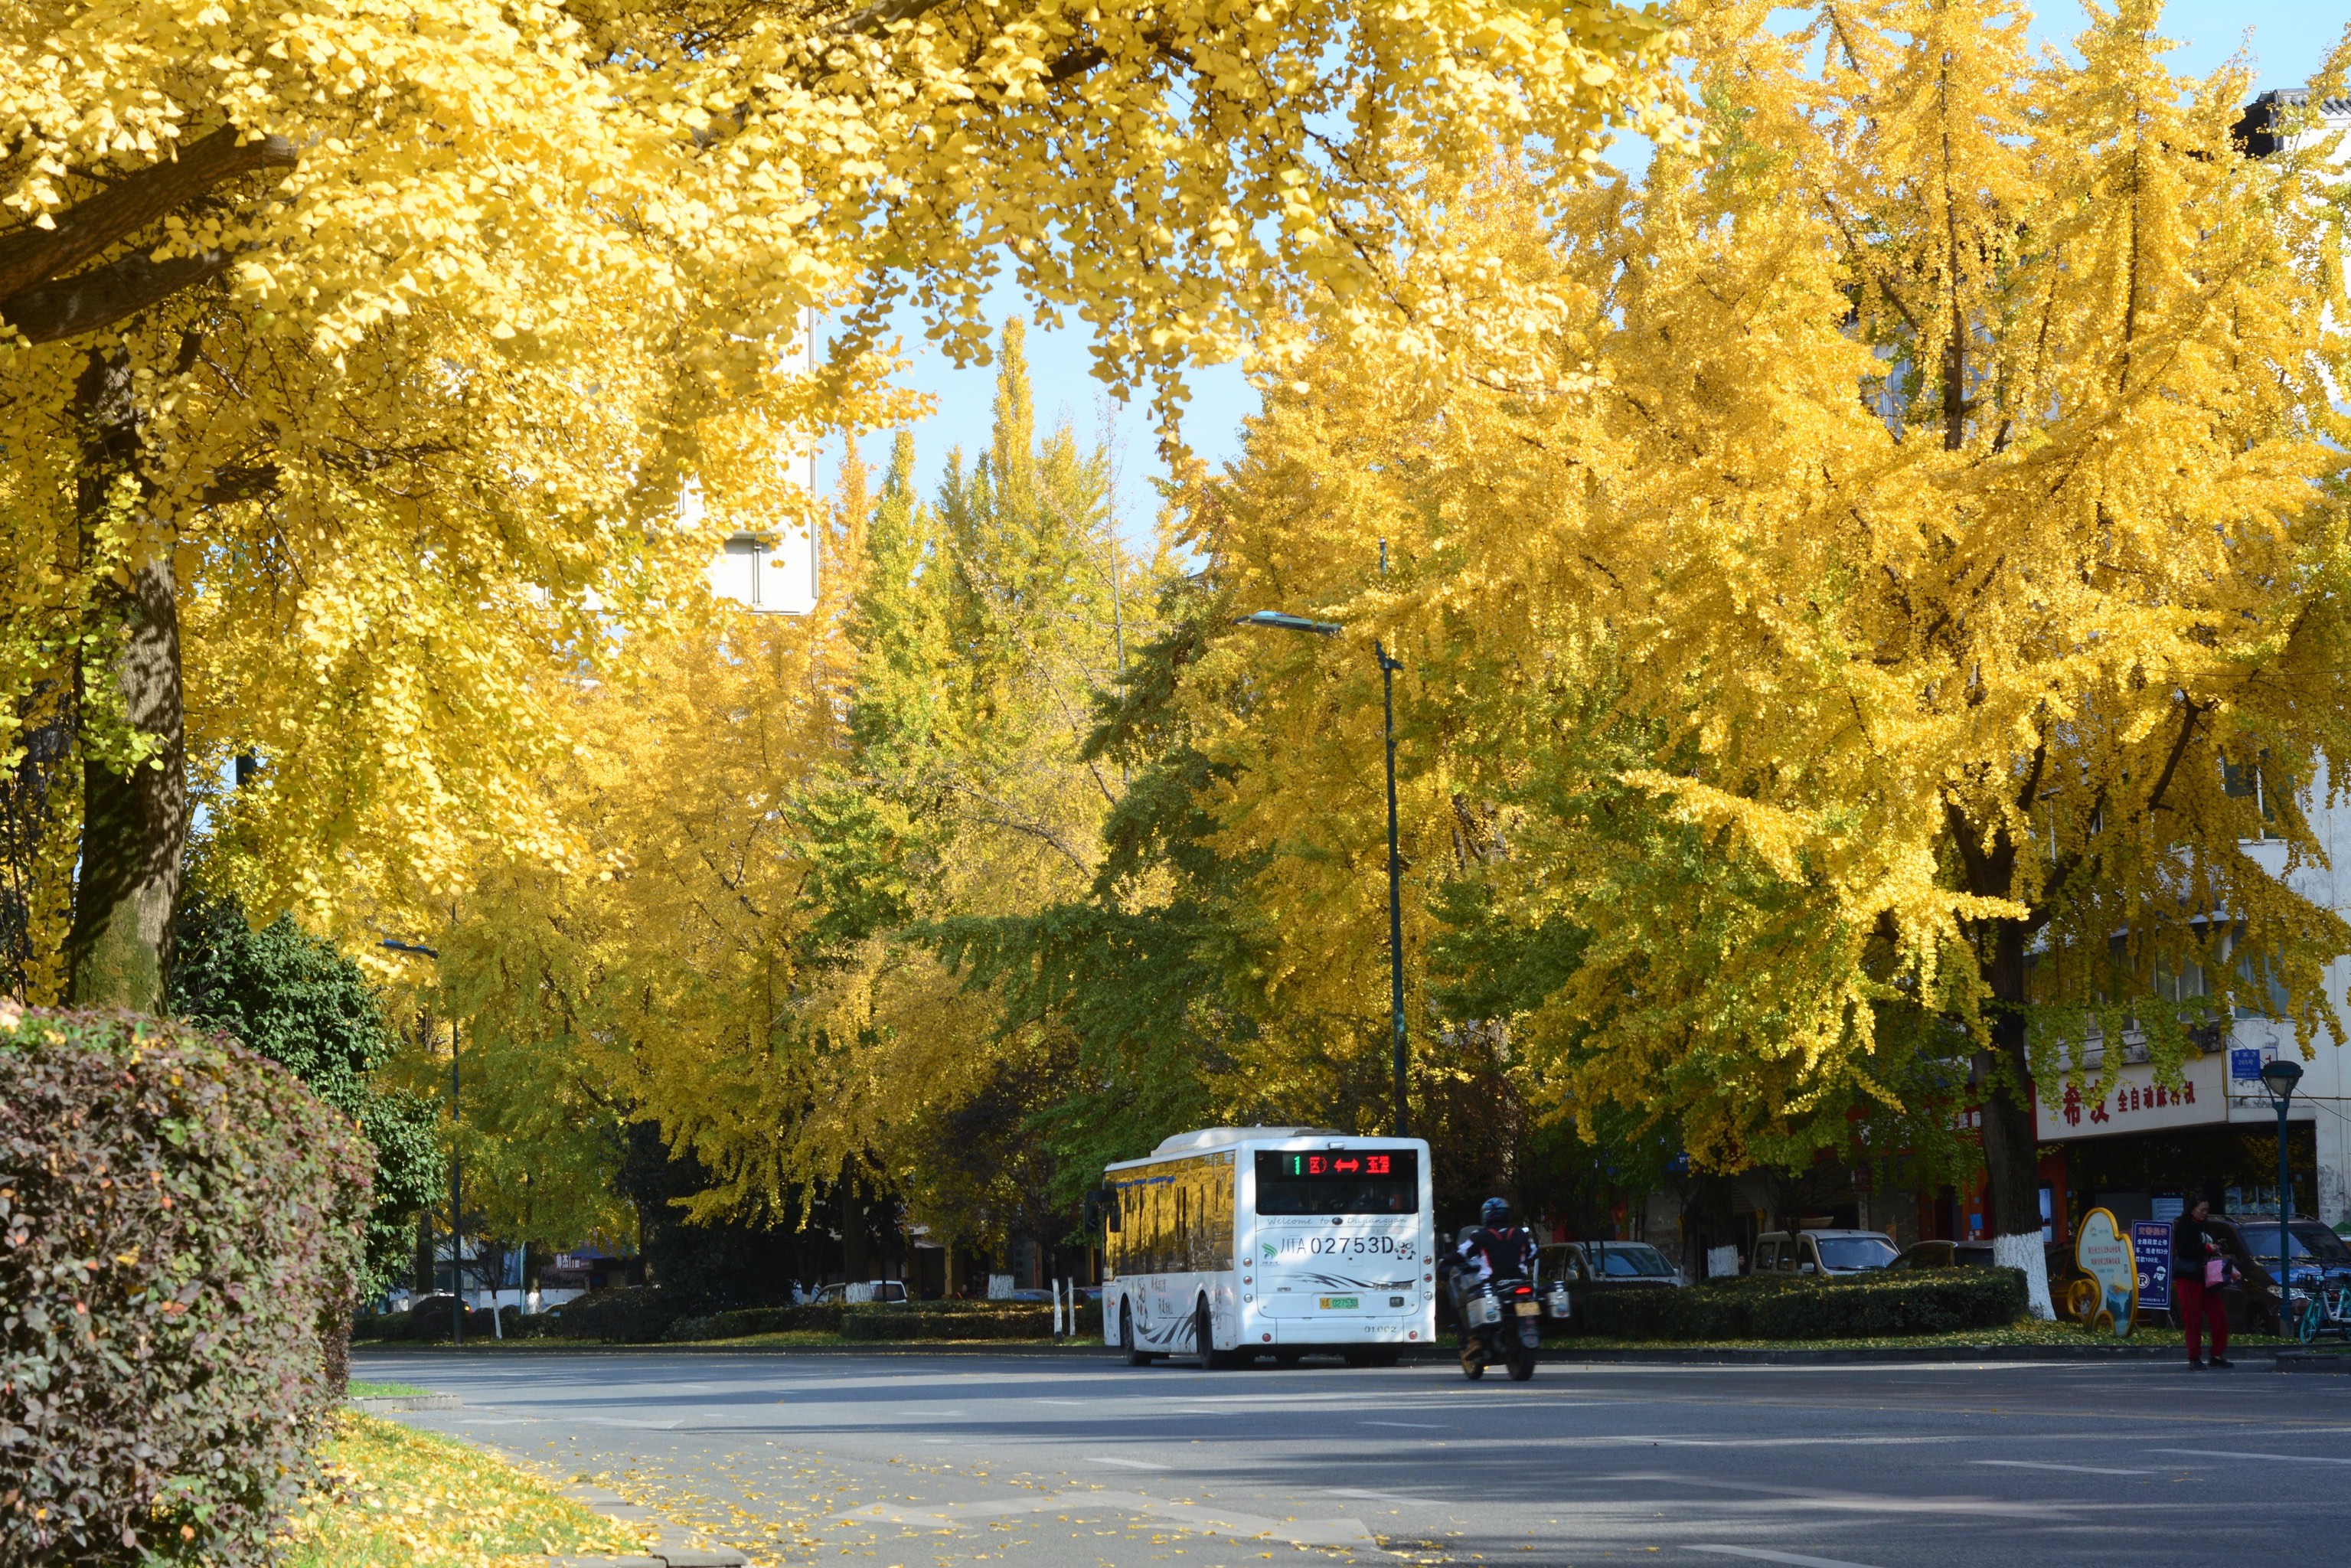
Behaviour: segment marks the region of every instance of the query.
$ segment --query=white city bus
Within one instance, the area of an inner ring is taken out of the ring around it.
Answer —
[[[1169,1137],[1147,1158],[1110,1165],[1097,1201],[1103,1212],[1107,1257],[1102,1298],[1105,1341],[1139,1366],[1167,1354],[1200,1355],[1207,1364],[1238,1363],[1260,1354],[1289,1362],[1310,1351],[1339,1352],[1353,1364],[1393,1364],[1405,1345],[1434,1341],[1434,1233],[1427,1144],[1416,1139],[1355,1137],[1313,1128],[1214,1128]]]

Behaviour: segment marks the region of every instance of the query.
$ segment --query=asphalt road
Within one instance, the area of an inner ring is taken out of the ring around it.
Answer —
[[[2177,1363],[1737,1367],[1544,1364],[1532,1384],[1468,1383],[1447,1364],[1204,1371],[1184,1362],[1133,1370],[1105,1355],[748,1354],[517,1352],[360,1354],[354,1374],[459,1395],[462,1408],[401,1417],[604,1484],[766,1563],[871,1562],[883,1568],[1001,1562],[1040,1568],[1241,1567],[1266,1559],[1353,1563],[1685,1564],[1967,1565],[2309,1563],[2351,1559],[2351,1377],[2277,1374],[2249,1358],[2234,1372],[2191,1372]]]

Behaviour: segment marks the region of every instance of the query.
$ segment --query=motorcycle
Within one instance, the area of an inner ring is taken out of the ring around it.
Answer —
[[[1498,1362],[1506,1364],[1510,1380],[1523,1382],[1532,1378],[1540,1339],[1541,1309],[1533,1283],[1523,1278],[1499,1277],[1465,1289],[1460,1304],[1463,1333],[1460,1363],[1465,1375],[1472,1381],[1481,1379],[1487,1367]]]

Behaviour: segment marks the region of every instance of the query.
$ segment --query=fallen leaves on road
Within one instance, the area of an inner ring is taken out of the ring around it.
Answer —
[[[622,1554],[643,1549],[632,1532],[557,1494],[547,1483],[477,1448],[373,1417],[345,1411],[321,1457],[326,1481],[301,1504],[287,1531],[291,1568],[517,1568],[551,1554]]]

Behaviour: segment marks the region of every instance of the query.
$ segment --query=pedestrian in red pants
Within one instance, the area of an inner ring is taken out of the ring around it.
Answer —
[[[2227,1268],[2220,1249],[2204,1224],[2210,1214],[2210,1201],[2199,1197],[2174,1223],[2171,1240],[2171,1286],[2181,1320],[2189,1366],[2199,1368],[2207,1365],[2201,1350],[2208,1322],[2211,1351],[2210,1365],[2225,1369],[2232,1365],[2226,1356],[2229,1330],[2219,1286],[2206,1284],[2208,1263],[2220,1260]]]
[[[2211,1353],[2210,1365],[2225,1368],[2232,1365],[2226,1356],[2229,1333],[2226,1313],[2218,1288],[2208,1288],[2202,1281],[2200,1267],[2196,1277],[2175,1275],[2174,1289],[2177,1293],[2188,1356],[2191,1366],[2204,1366],[2200,1343],[2208,1321]]]

